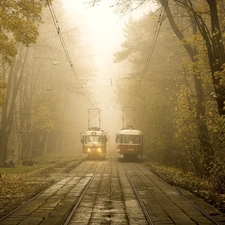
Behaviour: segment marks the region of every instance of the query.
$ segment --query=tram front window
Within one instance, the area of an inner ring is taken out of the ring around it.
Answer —
[[[136,135],[121,135],[120,138],[120,142],[123,143],[138,144],[140,144],[140,136]]]
[[[86,143],[91,142],[101,142],[102,140],[101,136],[95,136],[97,135],[93,136],[87,136],[85,137],[85,141]]]

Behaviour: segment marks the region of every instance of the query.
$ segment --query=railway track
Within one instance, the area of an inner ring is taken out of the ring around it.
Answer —
[[[138,190],[133,182],[130,177],[127,171],[125,170],[124,170],[129,181],[136,196],[139,203],[141,207],[147,222],[150,225],[154,225],[154,223],[151,218],[150,214],[147,209],[147,208],[142,200],[141,196],[138,191]]]
[[[85,195],[93,180],[101,163],[102,162],[100,162],[95,170],[93,175],[86,185],[82,191],[82,192],[75,203],[75,204],[71,209],[71,210],[64,220],[62,221],[61,225],[68,225],[70,223],[71,219],[75,213],[83,199]]]
[[[0,225],[26,225],[30,224],[35,225],[64,225],[87,224],[148,224],[152,225],[157,224],[182,224],[186,225],[193,224],[225,224],[225,219],[224,215],[220,213],[216,217],[210,216],[216,212],[213,207],[203,202],[199,205],[187,198],[182,193],[161,180],[150,171],[147,167],[140,163],[116,161],[113,157],[103,161],[94,160],[92,161],[85,161],[72,171],[63,179],[39,195],[30,202],[1,220]]]
[[[214,224],[218,225],[225,224],[225,219],[224,215],[219,215],[219,213],[213,213],[213,207],[206,206],[207,204],[203,203],[202,205],[205,209],[198,205],[187,197],[180,191],[165,182],[155,175],[147,168],[144,169],[137,164],[129,164],[123,164],[124,170],[127,176],[139,203],[142,208],[144,214],[147,222],[151,225],[158,224]],[[155,190],[161,190],[162,193],[154,194]],[[210,215],[210,213],[218,217],[216,218]],[[161,215],[159,220],[156,215]],[[152,202],[151,205],[148,203]],[[196,198],[198,201],[200,199]]]

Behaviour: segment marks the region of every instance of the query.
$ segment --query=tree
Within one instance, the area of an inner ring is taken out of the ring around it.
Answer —
[[[1,76],[0,79],[0,108],[4,102],[5,94],[4,90],[6,87],[6,83],[2,78]]]
[[[2,56],[2,60],[7,62],[11,62],[12,57],[17,54],[16,42],[20,42],[26,46],[30,44],[35,42],[38,36],[38,27],[41,22],[42,9],[47,3],[46,1],[38,0],[34,0],[30,1],[22,0],[17,1],[11,0],[3,0],[0,4],[0,55]]]
[[[192,70],[194,81],[197,98],[196,107],[196,118],[198,130],[198,136],[201,143],[202,153],[204,160],[204,165],[206,165],[205,171],[207,172],[209,169],[210,162],[213,160],[214,154],[211,143],[210,142],[210,138],[208,132],[208,128],[206,122],[206,117],[205,100],[202,82],[201,75],[201,70],[198,69],[199,58],[198,55],[199,53],[197,49],[196,44],[200,44],[192,41],[190,43],[182,30],[179,26],[179,24],[175,22],[175,16],[172,14],[169,3],[168,5],[164,5],[166,14],[170,23],[171,27],[176,35],[182,43],[190,58],[192,62]],[[191,22],[192,26],[192,36],[197,38],[197,41],[202,41],[198,38],[197,27],[193,14],[188,10],[187,16]],[[161,1],[161,5],[165,2]],[[183,3],[187,3],[187,1],[183,1]],[[185,12],[184,13],[186,16]]]
[[[223,86],[220,81],[221,77],[217,75],[217,71],[218,72],[222,71],[223,67],[222,66],[225,62],[225,56],[223,40],[221,30],[219,18],[218,7],[218,1],[213,1],[207,0],[206,2],[185,0],[184,1],[176,0],[175,1],[180,7],[184,8],[191,17],[190,21],[196,25],[205,42],[205,46],[207,51],[208,56],[208,60],[211,71],[212,80],[214,85],[215,92],[217,96],[216,100],[218,107],[218,111],[221,116],[225,114],[224,110],[225,90]],[[168,16],[169,21],[173,21],[173,17],[169,9],[168,5],[163,4],[164,2],[160,0],[161,4],[165,9]],[[176,23],[171,23],[171,26],[179,39],[181,40],[185,38],[182,35],[180,30],[174,27]],[[187,46],[185,47],[190,56],[190,51]]]
[[[6,73],[6,68],[4,71],[4,76],[8,75],[7,83],[6,96],[6,100],[7,104],[3,104],[2,109],[2,118],[0,130],[0,148],[1,150],[0,155],[0,159],[2,159],[2,161],[6,160],[7,156],[7,147],[9,136],[11,132],[13,124],[13,119],[16,103],[16,99],[18,94],[22,79],[25,62],[25,60],[28,54],[28,49],[26,49],[26,51],[22,53],[24,54],[18,55],[18,61],[14,60],[10,67],[9,71],[10,72]],[[6,76],[2,78],[6,79]]]
[[[222,81],[223,79],[216,73],[222,71],[222,59],[219,60],[219,56],[223,59],[223,48],[221,32],[217,27],[219,27],[219,21],[214,12],[212,13],[212,8],[217,7],[209,1],[210,7],[207,7],[207,2],[203,3],[198,1],[187,1],[189,0],[169,2],[163,0],[159,1],[164,9],[172,29],[183,45],[191,60],[192,64],[192,73],[195,86],[196,98],[195,109],[198,132],[198,137],[201,144],[201,149],[200,151],[204,160],[203,164],[205,168],[205,173],[209,173],[209,168],[214,157],[214,152],[211,143],[207,124],[206,111],[205,105],[206,105],[204,89],[203,87],[201,70],[204,71],[199,66],[201,62],[199,55],[203,53],[203,51],[199,51],[199,44],[204,45],[203,41],[209,41],[209,45],[205,45],[203,49],[207,50],[209,61],[215,67],[216,64],[216,69],[209,65],[212,74],[212,78],[216,93],[220,93],[220,100],[217,94],[217,102],[219,114],[223,115],[223,106],[224,98]],[[181,25],[192,28],[192,32],[190,34],[190,29],[179,27],[181,21],[176,19],[177,14],[173,15],[171,11],[172,6],[176,8],[173,12],[177,12],[177,11],[177,6],[181,6],[182,11],[181,15],[185,15],[186,22]],[[123,8],[130,9],[132,6],[131,2],[120,1],[116,4],[120,9],[123,5]],[[208,32],[208,24],[206,20],[210,18],[203,16],[208,14],[209,8],[211,13],[211,20],[215,21],[211,24],[212,32]],[[138,4],[134,7],[139,7],[147,1],[133,1]],[[130,53],[130,59],[134,54],[134,50],[126,53],[128,56]],[[141,28],[140,28],[138,33],[142,34]],[[189,31],[189,33],[184,33],[185,29]],[[206,48],[210,46],[216,46],[209,49]],[[199,39],[199,33],[203,37]],[[222,55],[218,53],[222,51]],[[216,8],[213,10],[217,12]],[[215,56],[210,58],[211,55]]]
[[[83,97],[77,88],[77,84],[71,69],[71,63],[66,56],[60,39],[53,22],[51,13],[47,10],[43,10],[40,15],[45,22],[39,24],[33,16],[32,21],[39,25],[35,27],[40,34],[34,44],[31,38],[29,43],[16,43],[16,54],[12,58],[8,57],[3,63],[3,79],[7,81],[7,88],[4,90],[6,98],[2,108],[0,128],[0,162],[15,155],[10,153],[16,153],[16,159],[21,159],[29,157],[33,157],[54,151],[61,150],[62,143],[66,139],[70,129],[67,129],[72,119],[67,117],[66,112],[71,106],[68,102],[72,99],[71,92],[79,92],[79,96]],[[87,62],[79,63],[83,59],[82,54],[86,49],[80,45],[77,29],[73,22],[73,27],[68,29],[68,21],[62,11],[62,7],[57,1],[55,12],[62,16],[62,27],[67,29],[64,38],[65,42],[70,45],[74,60],[73,66],[83,71],[87,72]],[[27,7],[28,12],[31,1],[16,1],[15,4],[23,2]],[[93,73],[91,65],[88,71],[89,74]],[[73,137],[71,142],[74,142],[74,134],[69,135]],[[35,11],[39,13],[39,8]],[[78,48],[83,50],[79,52]]]
[[[38,25],[42,22],[41,19],[42,7],[46,6],[46,2],[41,0],[37,1],[30,1],[22,0],[18,1],[10,0],[3,0],[0,4],[0,53],[2,61],[3,62],[11,63],[12,58],[17,54],[17,50],[16,43],[20,42],[27,46],[31,43],[35,43],[38,35]],[[2,104],[4,93],[3,88],[5,88],[6,83],[1,77],[0,84],[0,107]]]
[[[136,9],[142,6],[148,2],[154,3],[158,2],[165,10],[170,21],[173,17],[171,13],[170,14],[169,5],[176,3],[178,7],[182,7],[192,18],[190,21],[190,25],[194,22],[203,38],[204,39],[208,57],[208,61],[211,71],[212,81],[214,85],[214,89],[216,96],[218,111],[220,115],[225,115],[224,105],[225,99],[225,88],[222,81],[221,83],[222,76],[218,76],[218,72],[223,72],[223,65],[225,62],[225,56],[224,43],[221,30],[220,18],[218,7],[219,5],[224,11],[224,1],[216,0],[213,1],[209,0],[201,1],[203,0],[175,0],[171,2],[167,0],[144,0],[140,1],[136,0],[132,1],[120,0],[115,3],[115,5],[122,13],[126,13]],[[178,29],[174,29],[175,33],[180,40],[184,38],[179,34],[183,33]],[[95,5],[97,3],[102,0],[92,0],[91,4]],[[185,47],[188,53],[190,49],[186,47]],[[174,28],[175,23],[170,25]],[[221,18],[223,18],[224,14],[222,14]]]
[[[126,82],[122,83],[123,82],[117,83],[120,87],[117,100],[122,105],[127,105],[135,107],[137,112],[136,122],[139,129],[143,130],[145,137],[145,154],[152,158],[167,165],[171,165],[175,162],[175,157],[172,157],[174,148],[173,143],[175,130],[174,129],[173,118],[175,118],[174,109],[176,94],[179,90],[179,86],[175,85],[175,78],[180,68],[181,63],[175,52],[180,51],[180,47],[174,39],[173,34],[168,28],[168,24],[163,24],[164,28],[165,28],[160,34],[154,53],[149,62],[149,56],[152,52],[150,51],[152,42],[154,39],[155,23],[157,23],[156,17],[147,15],[136,21],[132,19],[128,22],[124,30],[126,39],[121,45],[121,50],[115,53],[115,62],[124,62],[125,65],[130,68],[130,72]]]
[[[7,154],[7,149],[8,139],[11,132],[12,127],[13,115],[15,109],[15,105],[16,97],[18,93],[25,63],[23,60],[25,60],[28,53],[28,51],[25,53],[24,58],[18,58],[18,42],[28,47],[31,43],[35,43],[38,36],[38,25],[42,22],[41,18],[42,14],[42,8],[47,5],[46,2],[33,0],[31,1],[22,0],[16,1],[10,0],[6,0],[0,2],[0,51],[2,67],[3,79],[7,82],[6,97],[7,104],[2,105],[2,118],[0,130],[0,161],[6,160]],[[5,87],[5,85],[1,80],[1,85],[0,89],[2,94],[2,86]],[[10,68],[7,66],[7,62],[11,64]],[[9,68],[9,72],[7,74],[8,68]],[[10,101],[11,105],[8,105]],[[17,64],[16,59],[18,59]]]

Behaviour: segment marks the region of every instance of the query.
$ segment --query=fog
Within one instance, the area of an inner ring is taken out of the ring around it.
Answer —
[[[118,78],[126,77],[129,72],[125,65],[113,63],[113,54],[120,49],[120,46],[124,39],[123,32],[124,25],[132,15],[122,16],[114,11],[116,9],[111,7],[113,1],[103,1],[93,7],[80,1],[62,0],[63,8],[68,19],[67,23],[68,29],[72,28],[75,23],[78,27],[81,40],[81,45],[89,46],[89,51],[81,56],[88,60],[92,60],[94,73],[93,75],[81,73],[78,72],[78,76],[81,81],[82,88],[86,96],[80,96],[78,101],[77,95],[74,95],[72,102],[69,108],[68,112],[73,120],[73,129],[74,135],[79,136],[79,132],[84,131],[88,128],[88,109],[95,108],[100,109],[101,123],[101,128],[108,132],[109,137],[114,138],[115,134],[122,126],[122,106],[116,100],[116,93]],[[137,12],[132,16],[139,16],[141,12]]]
[[[211,48],[206,40],[211,40],[220,47],[221,55],[224,56],[224,23],[213,25],[209,20],[223,21],[223,2],[213,4],[207,1],[199,13],[199,2],[192,3],[188,0],[185,6],[166,1],[155,1],[163,3],[155,12],[149,1],[93,0],[98,3],[92,7],[88,2],[92,0],[56,0],[42,8],[27,1],[25,5],[16,0],[13,4],[6,4],[1,16],[4,21],[2,28],[2,57],[0,69],[0,166],[11,167],[15,165],[6,161],[18,163],[51,153],[60,152],[67,156],[66,151],[71,150],[82,155],[80,135],[90,127],[89,109],[99,109],[99,121],[92,121],[91,126],[99,126],[107,133],[111,152],[115,153],[115,133],[125,126],[133,126],[144,133],[144,156],[154,164],[177,169],[186,173],[194,174],[200,178],[213,178],[216,184],[212,189],[217,189],[224,195],[225,187],[218,189],[225,176],[224,169],[225,154],[224,147],[224,99],[224,57],[217,57],[219,53],[217,48]],[[114,2],[125,4],[125,10],[138,4],[144,3],[143,7],[124,15],[117,12],[112,6]],[[136,108],[134,116],[124,121],[123,109],[127,107]],[[211,12],[210,8],[218,5],[218,13]],[[191,15],[197,15],[198,19],[195,24]],[[202,25],[208,32],[200,32]],[[218,180],[218,170],[222,175]],[[114,63],[114,55],[117,62],[123,63]],[[126,151],[134,151],[133,147]],[[102,139],[105,145],[107,139]],[[102,150],[98,149],[100,155]]]
[[[120,105],[118,99],[118,84],[125,85],[130,71],[126,64],[113,63],[114,53],[120,51],[121,45],[125,39],[123,31],[125,24],[131,16],[138,17],[144,12],[138,11],[125,16],[115,13],[115,8],[111,7],[112,1],[102,1],[93,7],[83,1],[57,0],[43,10],[43,22],[39,27],[39,34],[36,42],[28,46],[18,45],[18,52],[13,63],[6,70],[4,76],[7,83],[7,94],[5,100],[6,104],[1,109],[0,115],[6,115],[10,111],[15,111],[15,115],[10,114],[8,118],[4,117],[2,121],[1,132],[6,133],[11,130],[6,139],[2,159],[12,158],[16,161],[23,158],[31,158],[51,152],[64,149],[81,151],[80,133],[88,129],[88,110],[94,108],[100,109],[101,128],[108,133],[109,140],[114,139],[116,133],[122,126],[122,108],[130,105]]]

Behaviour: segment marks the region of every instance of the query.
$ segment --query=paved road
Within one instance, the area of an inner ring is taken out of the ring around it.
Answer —
[[[179,224],[186,225],[197,224],[201,225],[216,224],[225,224],[225,216],[221,213],[214,217],[207,218],[206,215],[213,215],[217,214],[215,208],[183,190],[182,192],[190,199],[185,198],[179,191],[159,179],[143,163],[118,161],[113,157],[109,157],[105,160],[90,160],[86,161],[81,164],[60,181],[45,191],[28,204],[13,213],[7,218],[0,222],[1,225],[38,225],[54,225],[67,224],[71,225],[80,224],[131,224],[135,225],[140,224],[159,224],[166,225]]]

